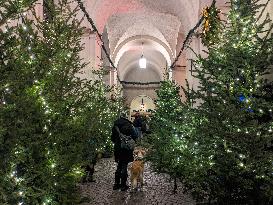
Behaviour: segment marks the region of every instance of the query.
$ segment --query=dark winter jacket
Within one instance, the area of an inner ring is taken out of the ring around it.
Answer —
[[[127,119],[122,117],[120,118],[114,122],[114,125],[112,129],[112,134],[111,139],[114,144],[114,152],[115,160],[116,162],[120,161],[124,161],[129,162],[133,161],[133,150],[131,150],[121,149],[121,143],[119,135],[115,127],[116,126],[119,128],[120,132],[124,134],[124,135],[131,136],[135,141],[137,138],[137,134],[132,123]]]
[[[139,116],[135,118],[133,122],[133,125],[136,127],[140,127],[141,128],[143,124],[143,121],[141,117]]]
[[[147,130],[147,125],[146,124],[140,116],[135,118],[133,123],[134,127],[136,127],[140,128],[142,132],[146,132]]]

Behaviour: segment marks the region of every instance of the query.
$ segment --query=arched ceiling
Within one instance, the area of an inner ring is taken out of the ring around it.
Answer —
[[[119,42],[123,41],[133,36],[143,35],[152,36],[158,39],[168,45],[170,49],[175,48],[178,32],[181,24],[179,20],[175,17],[171,15],[167,14],[157,13],[146,13],[140,12],[142,13],[137,13],[123,14],[115,15],[110,18],[107,24],[107,28],[110,44],[109,46],[112,52]],[[171,51],[175,52],[175,49]]]
[[[113,51],[113,53],[114,57],[116,53],[119,52],[119,51],[124,44],[135,39],[151,39],[156,42],[167,48],[164,49],[169,50],[171,57],[173,54],[173,52],[172,52],[169,44],[166,39],[160,31],[152,24],[148,22],[146,22],[142,24],[141,23],[137,24],[135,23],[127,29],[127,30],[119,39],[117,43],[113,42],[114,45],[116,45]]]
[[[122,80],[134,82],[139,82],[158,81],[163,80],[164,69],[166,66],[166,60],[165,58],[159,51],[151,49],[152,48],[148,46],[146,47],[144,46],[143,52],[144,56],[147,60],[147,68],[145,69],[140,69],[139,66],[139,58],[140,58],[142,54],[142,50],[140,50],[137,46],[135,50],[131,49],[125,52],[122,56],[118,64],[118,73],[121,79]]]
[[[147,69],[142,71],[144,76],[149,76],[154,75],[155,78],[151,77],[145,80],[150,81],[154,79],[162,80],[166,64],[170,65],[176,55],[176,49],[178,34],[187,32],[197,22],[199,15],[199,0],[113,0],[86,0],[85,4],[88,11],[92,17],[100,33],[106,28],[109,42],[110,55],[112,59],[118,67],[118,71],[122,80],[131,79],[132,76],[136,76],[134,81],[146,81],[138,78],[142,77],[135,73],[141,71],[136,71],[141,53],[141,42],[144,41],[144,52],[147,59],[148,65]]]
[[[188,28],[195,23],[198,17],[197,14],[199,10],[199,0],[86,0],[85,3],[89,12],[95,21],[98,27],[99,31],[102,31],[107,22],[110,17],[116,14],[124,14],[142,12],[154,12],[158,13],[169,14],[175,16],[182,22],[184,22],[184,27]]]
[[[171,62],[174,56],[173,56],[171,51],[167,46],[167,45],[157,39],[154,38],[149,36],[141,37],[143,36],[137,36],[139,37],[130,38],[123,42],[119,45],[116,50],[118,52],[113,54],[112,57],[116,66],[118,65],[121,58],[127,51],[137,51],[135,54],[140,56],[143,53],[147,59],[147,55],[154,51],[159,51],[157,52],[161,53],[164,58],[164,68],[166,64],[166,62],[169,67],[171,64]],[[151,60],[152,56],[150,59],[147,60]]]

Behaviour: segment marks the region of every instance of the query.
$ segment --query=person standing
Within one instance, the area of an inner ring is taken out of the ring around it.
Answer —
[[[131,138],[136,141],[137,137],[137,134],[133,125],[132,122],[127,119],[125,113],[123,113],[120,117],[120,118],[115,121],[113,126],[112,131],[111,139],[114,144],[114,153],[115,161],[117,164],[117,168],[115,174],[115,180],[113,188],[114,190],[121,189],[121,191],[126,191],[129,187],[127,184],[127,180],[128,176],[127,169],[128,163],[133,161],[133,150],[129,150],[127,149],[121,148],[121,141],[118,130],[117,131],[117,127],[121,133],[125,135],[133,137]]]
[[[135,114],[135,118],[133,122],[133,124],[137,131],[138,137],[141,138],[142,136],[143,126],[144,124],[139,112],[136,112]]]

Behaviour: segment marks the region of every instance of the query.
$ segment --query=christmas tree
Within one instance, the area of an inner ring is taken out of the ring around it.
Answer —
[[[104,76],[104,71],[94,72],[98,75],[99,79],[92,82],[91,86],[89,90],[89,96],[86,103],[86,108],[81,110],[84,115],[89,136],[90,140],[89,141],[95,149],[91,149],[90,144],[85,144],[85,149],[90,156],[90,150],[95,151],[94,155],[98,154],[98,153],[107,155],[113,151],[113,145],[110,138],[112,130],[113,123],[118,117],[120,112],[124,109],[123,106],[124,102],[122,96],[121,98],[120,90],[113,87],[106,86],[102,80],[103,74]],[[109,93],[111,95],[109,98]]]
[[[162,171],[169,172],[169,170],[166,170],[167,167],[172,167],[173,149],[173,145],[172,143],[175,138],[179,132],[180,125],[178,119],[179,121],[179,114],[181,114],[181,103],[179,93],[179,87],[175,85],[170,81],[163,81],[160,88],[157,92],[158,97],[156,103],[156,112],[152,119],[151,130],[153,130],[153,134],[148,138],[152,143],[152,150],[156,150],[156,153],[152,153],[150,156],[152,161],[154,161],[158,171]]]
[[[185,92],[187,96],[187,102],[178,104],[178,93],[173,85],[163,84],[158,93],[157,113],[155,114],[153,134],[150,142],[152,146],[151,160],[159,171],[168,173],[182,181],[186,189],[191,192],[197,200],[207,200],[210,204],[213,200],[217,204],[272,204],[273,190],[272,177],[272,142],[273,138],[272,131],[272,84],[268,81],[266,76],[272,67],[272,24],[268,16],[262,21],[265,5],[259,5],[257,1],[233,0],[229,2],[230,8],[225,20],[221,22],[218,16],[218,9],[206,9],[213,14],[208,14],[207,25],[209,29],[202,36],[202,41],[207,47],[207,57],[196,56],[194,76],[200,83],[197,91]]]
[[[86,65],[80,58],[79,53],[83,48],[81,44],[82,29],[79,21],[75,19],[77,9],[73,10],[71,4],[66,1],[59,1],[57,5],[52,1],[47,0],[45,18],[38,17],[34,9],[34,1],[14,1],[10,0],[1,5],[2,14],[0,36],[1,41],[0,70],[1,74],[0,83],[0,94],[1,98],[0,111],[1,168],[0,173],[0,204],[76,204],[80,202],[80,198],[76,185],[83,173],[82,167],[86,162],[94,158],[98,149],[102,148],[109,137],[110,128],[113,119],[117,116],[120,109],[120,99],[114,102],[107,98],[111,91],[101,80],[91,81],[79,78],[78,75]],[[87,157],[86,150],[90,150]],[[104,105],[108,109],[103,109]],[[99,131],[102,127],[106,128]]]
[[[218,40],[208,47],[208,58],[202,58],[201,56],[197,62],[196,76],[200,82],[199,90],[194,97],[202,102],[199,108],[205,115],[207,122],[200,127],[200,136],[207,137],[213,140],[216,147],[213,159],[215,164],[211,167],[210,172],[212,180],[209,184],[210,195],[220,203],[227,201],[230,203],[242,203],[263,204],[268,202],[272,196],[272,153],[270,150],[272,138],[272,101],[265,97],[269,94],[265,89],[268,83],[264,75],[268,73],[272,64],[272,46],[273,39],[270,34],[272,27],[266,28],[267,24],[271,22],[268,17],[260,24],[258,20],[259,14],[259,9],[263,9],[264,5],[258,5],[256,1],[243,1],[235,0],[230,2],[230,10],[227,17],[227,23],[223,25],[223,32],[218,33]]]
[[[269,86],[265,76],[270,70],[273,55],[272,51],[273,39],[271,36],[272,26],[268,25],[271,21],[267,15],[265,20],[260,23],[259,19],[261,16],[259,11],[263,10],[266,5],[260,5],[255,1],[250,0],[246,1],[236,0],[230,2],[230,9],[227,16],[227,22],[223,24],[222,32],[217,33],[217,38],[212,39],[208,45],[208,57],[204,58],[200,56],[196,62],[195,76],[200,82],[199,90],[195,94],[195,100],[202,102],[198,109],[205,116],[206,122],[199,127],[198,135],[210,141],[215,147],[215,153],[212,155],[213,163],[208,172],[205,192],[209,194],[211,199],[215,199],[219,203],[268,204],[272,199],[272,158],[271,143],[273,139],[272,132],[272,99],[267,99],[268,94],[264,87]],[[208,148],[204,147],[203,152],[210,152],[211,147],[209,145]]]
[[[213,154],[214,145],[210,145],[210,141],[204,138],[200,138],[197,133],[198,129],[205,120],[205,119],[198,110],[193,108],[192,105],[191,90],[183,88],[184,93],[187,97],[186,102],[181,102],[180,87],[171,81],[164,81],[157,92],[158,98],[156,102],[156,110],[151,123],[152,134],[148,136],[143,144],[149,147],[150,152],[148,157],[156,171],[160,172],[167,173],[176,181],[178,178],[184,185],[186,190],[190,191],[196,199],[203,196],[203,191],[202,187],[206,177],[206,173],[212,163],[211,155]],[[202,148],[205,144],[210,146],[210,147],[209,152],[203,152]],[[174,186],[174,191],[176,191],[176,182]]]

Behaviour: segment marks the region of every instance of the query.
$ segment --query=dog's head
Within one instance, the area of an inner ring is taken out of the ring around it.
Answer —
[[[143,148],[139,148],[139,147],[135,149],[133,153],[134,155],[134,159],[137,160],[142,160],[144,157],[146,153],[146,150]]]

